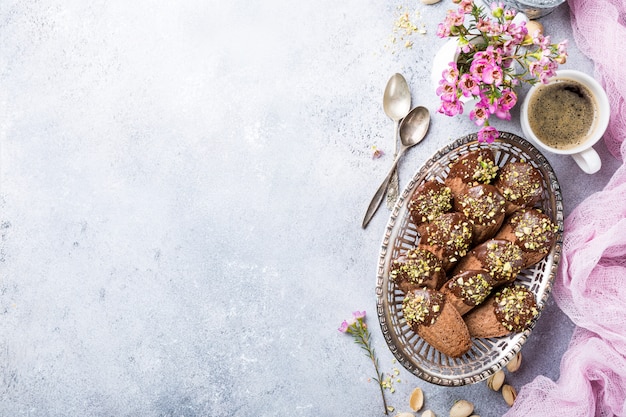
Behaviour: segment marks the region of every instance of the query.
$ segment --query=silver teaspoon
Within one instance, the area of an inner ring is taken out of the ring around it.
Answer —
[[[383,100],[383,109],[386,114],[394,123],[394,134],[393,138],[394,148],[394,160],[398,154],[398,142],[397,138],[398,134],[400,120],[404,118],[409,112],[411,104],[411,99],[410,90],[406,80],[400,73],[395,73],[389,80],[384,91]],[[399,177],[398,170],[395,168],[390,182],[387,188],[387,204],[389,208],[392,208],[398,196],[399,190]]]
[[[399,129],[400,137],[402,145],[398,154],[393,163],[391,169],[379,187],[371,201],[366,212],[362,225],[365,229],[382,202],[385,191],[400,159],[405,152],[413,146],[421,142],[426,135],[429,127],[430,119],[430,115],[428,109],[422,106],[418,106],[412,110],[403,120]]]

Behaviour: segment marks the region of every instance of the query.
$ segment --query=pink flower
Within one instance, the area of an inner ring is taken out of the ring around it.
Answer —
[[[351,314],[353,314],[353,318],[358,320],[359,319],[364,319],[366,316],[366,311],[356,311]]]
[[[457,90],[456,83],[451,83],[441,79],[440,84],[436,91],[436,94],[439,95],[442,100],[447,101],[452,101],[457,99]]]
[[[437,28],[436,35],[441,38],[445,38],[451,36],[451,32],[449,27],[445,24],[443,23],[439,23]]]
[[[505,20],[509,21],[513,20],[516,15],[516,11],[512,9],[507,9],[506,11],[505,9],[504,16]]]
[[[515,23],[511,23],[506,26],[505,31],[511,38],[515,43],[522,43],[525,37],[529,33],[525,25],[526,23],[524,22],[520,25],[516,25]]]
[[[516,93],[512,90],[510,89],[506,89],[502,91],[502,94],[499,100],[499,107],[503,109],[504,110],[509,110],[514,107],[517,102],[517,97]]]
[[[500,136],[498,130],[491,126],[484,126],[478,133],[478,141],[481,142],[492,143]]]
[[[477,23],[476,21],[476,28],[481,32],[490,32],[491,30],[491,22],[487,20],[480,18],[479,18]]]
[[[474,77],[478,79],[482,79],[483,75],[483,72],[491,65],[489,61],[487,59],[483,58],[481,59],[474,59],[470,67],[470,71]]]
[[[448,101],[442,100],[441,104],[437,112],[444,114],[448,116],[455,116],[459,114],[463,113],[463,103],[457,99],[458,100]]]
[[[372,151],[372,159],[378,159],[384,155],[384,151],[383,150],[378,148],[378,147],[374,145],[371,147]]]
[[[444,21],[444,24],[451,28],[454,26],[460,26],[464,23],[465,17],[464,13],[462,11],[456,10],[448,10],[446,17]]]
[[[480,93],[480,87],[477,81],[469,74],[463,74],[460,78],[459,85],[461,89],[463,96],[467,97],[472,96],[478,96]]]
[[[496,64],[499,65],[502,63],[502,58],[503,52],[502,48],[498,47],[494,47],[493,45],[489,45],[485,51],[485,54],[489,57],[490,57],[491,62]]]
[[[504,6],[502,2],[492,2],[490,6],[492,15],[497,18],[499,18],[503,16],[504,12]]]
[[[471,13],[472,9],[474,5],[474,1],[472,0],[461,0],[459,3],[459,10],[467,14]]]
[[[502,69],[496,65],[490,65],[483,70],[482,76],[482,80],[485,84],[498,86],[501,85],[503,77]]]
[[[470,110],[469,118],[474,121],[476,125],[480,126],[486,123],[487,120],[490,114],[489,113],[487,108],[478,104],[477,104],[471,112]]]
[[[436,91],[441,100],[437,111],[449,116],[454,116],[462,113],[464,104],[459,98],[464,97],[471,97],[479,99],[469,114],[470,119],[481,128],[479,132],[479,141],[492,143],[499,136],[499,132],[489,124],[489,118],[493,116],[506,120],[511,120],[511,109],[516,105],[518,98],[513,88],[524,82],[532,84],[538,81],[547,82],[549,78],[555,75],[558,66],[567,60],[566,41],[556,44],[551,44],[550,38],[539,33],[529,35],[526,22],[514,23],[515,10],[506,8],[500,0],[492,0],[489,7],[477,7],[472,0],[451,0],[459,5],[457,9],[448,11],[444,21],[438,28],[438,35],[442,37],[453,37],[457,39],[458,66],[452,62],[442,74],[442,78]]]
[[[349,324],[348,323],[345,319],[341,324],[339,328],[337,329],[342,333],[347,333],[349,328]]]
[[[459,70],[456,62],[450,62],[447,67],[442,73],[442,79],[450,83],[454,83],[457,81],[459,74]]]

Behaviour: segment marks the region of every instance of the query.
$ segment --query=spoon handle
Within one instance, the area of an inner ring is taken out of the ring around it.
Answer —
[[[408,148],[402,147],[394,160],[391,168],[387,175],[377,190],[372,199],[368,207],[362,224],[362,228],[366,228],[369,223],[380,206],[382,201],[385,194],[386,189],[396,169],[397,164],[404,152]]]
[[[398,167],[394,170],[389,183],[387,187],[387,196],[386,203],[388,208],[392,209],[398,197],[399,191],[399,175],[398,168]],[[393,138],[394,144],[394,158],[396,158],[398,154],[398,142],[399,120],[394,121],[394,134]]]

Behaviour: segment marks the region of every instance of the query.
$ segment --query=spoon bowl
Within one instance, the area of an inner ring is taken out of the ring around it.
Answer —
[[[410,90],[406,79],[400,74],[396,72],[389,80],[384,91],[383,100],[383,108],[386,115],[395,122],[399,121],[406,116],[410,109],[411,99]]]
[[[392,167],[374,195],[366,212],[362,225],[365,229],[382,202],[384,194],[398,163],[403,154],[410,148],[416,145],[422,141],[426,135],[430,124],[430,115],[428,109],[422,106],[418,106],[409,112],[409,114],[404,118],[400,127],[400,136],[402,145],[398,154],[394,160]]]
[[[423,140],[428,130],[430,121],[430,115],[428,109],[422,106],[418,106],[412,110],[402,121],[399,128],[400,138],[403,146],[408,148],[417,144]]]

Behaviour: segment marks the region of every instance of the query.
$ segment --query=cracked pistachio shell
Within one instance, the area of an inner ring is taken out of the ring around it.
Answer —
[[[442,0],[421,0],[421,3],[424,4],[429,5],[438,3],[438,2]]]
[[[452,417],[469,417],[473,413],[474,407],[473,403],[466,400],[459,400],[451,408],[449,416]]]
[[[498,371],[489,377],[487,381],[487,386],[494,391],[499,391],[503,384],[505,379],[505,375],[504,371],[500,370],[498,370]]]
[[[421,417],[436,417],[435,413],[432,410],[428,409],[430,410],[425,410],[421,415]]]
[[[517,396],[517,392],[516,391],[511,385],[505,384],[502,388],[502,394],[505,401],[509,406],[513,405]]]
[[[515,372],[520,368],[522,360],[522,356],[521,352],[518,352],[516,356],[512,358],[506,366],[507,370],[510,372]]]
[[[413,417],[415,416],[411,413],[407,412],[401,412],[397,414],[396,413],[395,417]]]
[[[534,35],[537,30],[538,30],[540,34],[543,34],[544,30],[543,24],[535,20],[531,20],[526,23],[526,27],[529,35]]]
[[[409,402],[410,408],[414,411],[419,411],[423,406],[424,401],[424,397],[422,389],[418,387],[414,389],[410,396]]]

